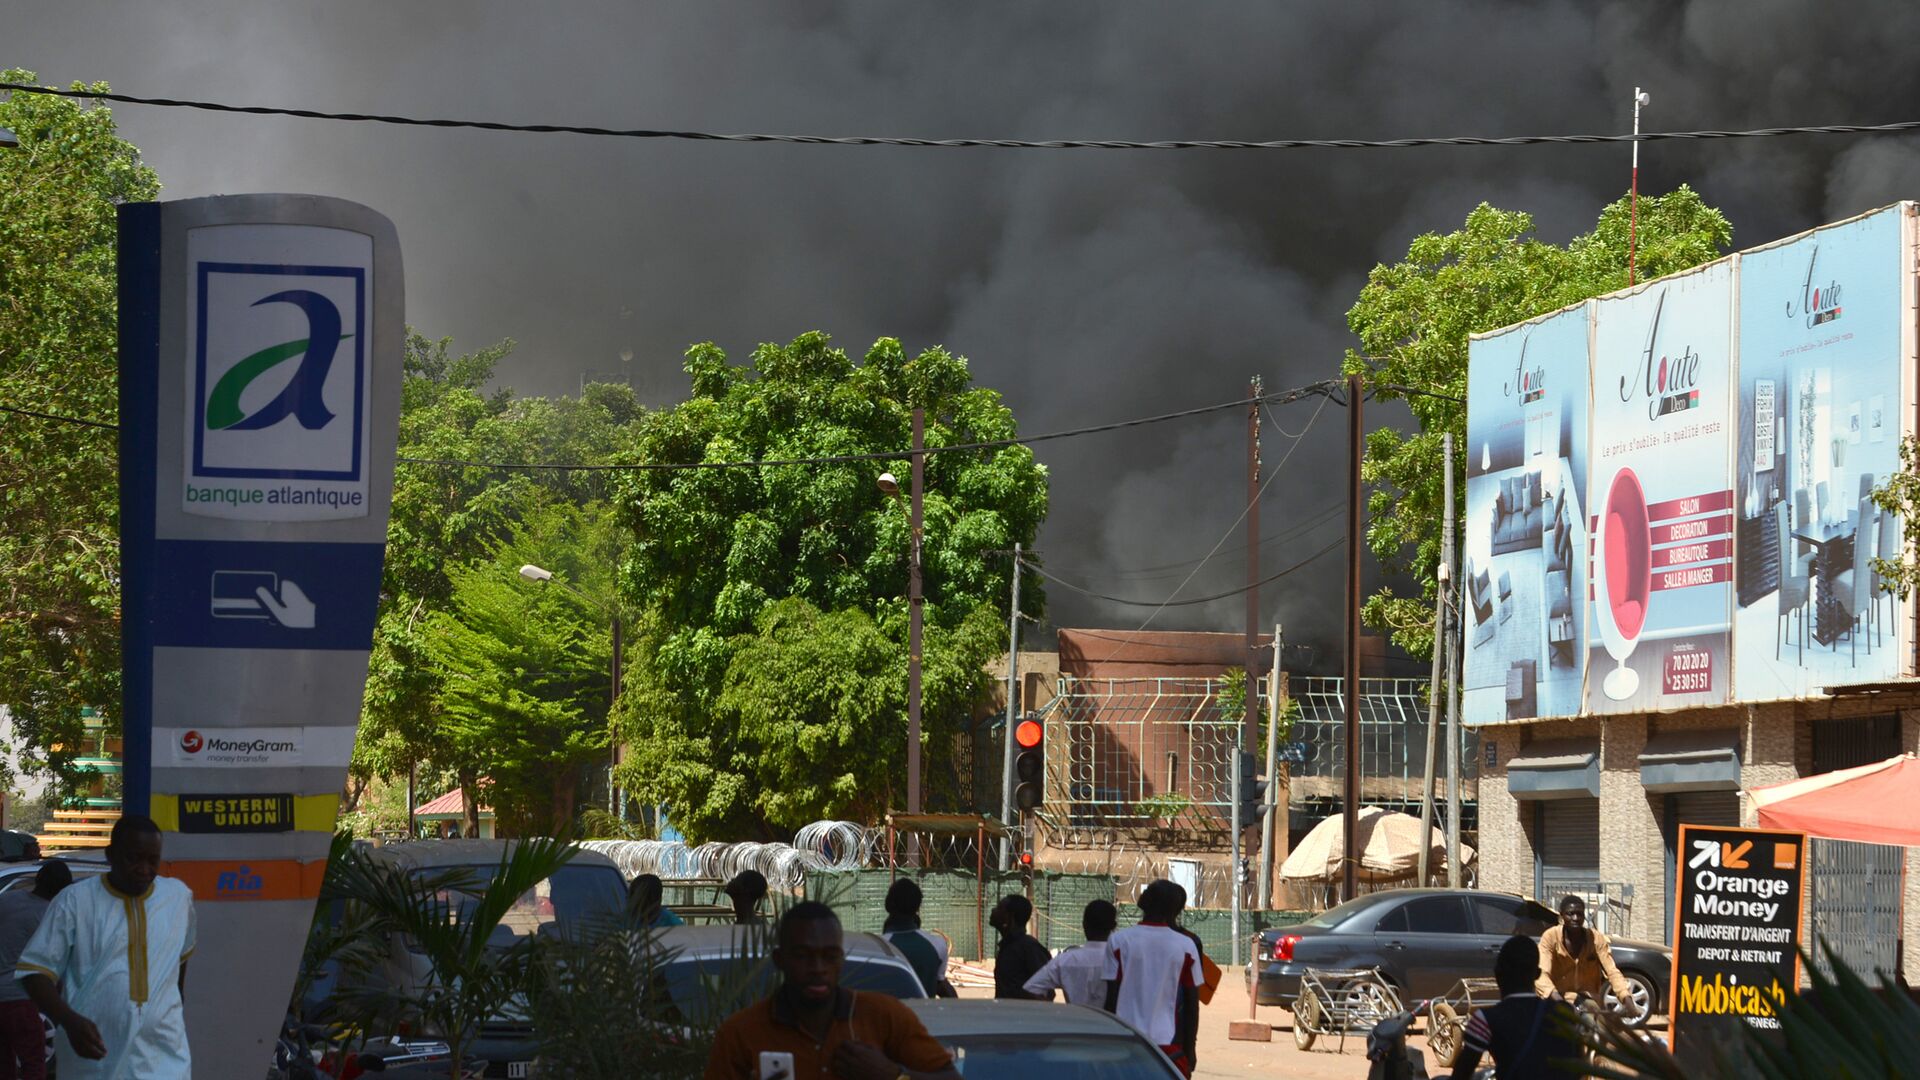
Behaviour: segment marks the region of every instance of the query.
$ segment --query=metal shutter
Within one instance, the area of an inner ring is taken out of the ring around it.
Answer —
[[[1740,826],[1740,800],[1738,791],[1703,791],[1678,793],[1673,796],[1674,818],[1672,824],[1676,832],[1678,824],[1732,827]]]
[[[1543,898],[1563,892],[1592,890],[1599,879],[1599,799],[1567,799],[1540,802],[1537,860]]]

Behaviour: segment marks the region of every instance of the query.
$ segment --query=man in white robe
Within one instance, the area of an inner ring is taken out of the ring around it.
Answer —
[[[15,973],[41,1011],[57,1024],[56,1061],[61,1080],[190,1080],[191,1068],[181,997],[187,959],[194,947],[195,931],[192,892],[181,881],[160,877],[161,833],[150,817],[124,816],[115,823],[106,852],[110,872],[67,888],[52,901],[40,926],[21,953]]]

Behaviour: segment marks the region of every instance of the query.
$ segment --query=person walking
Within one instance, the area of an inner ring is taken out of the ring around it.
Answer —
[[[1180,1029],[1186,1040],[1182,1045],[1188,1064],[1197,1070],[1197,1036],[1200,1008],[1212,1000],[1222,979],[1222,971],[1208,956],[1198,935],[1183,926],[1181,920],[1188,898],[1185,888],[1178,883],[1169,881],[1170,926],[1189,940],[1199,958],[1200,963],[1193,988],[1181,988],[1178,1008]]]
[[[46,1038],[40,1013],[17,978],[0,980],[0,1080],[46,1080]],[[39,867],[32,890],[17,889],[0,895],[0,970],[12,971],[28,941],[43,920],[51,900],[72,883],[72,871],[65,861],[51,860]]]
[[[1138,903],[1143,918],[1140,924],[1115,931],[1110,938],[1103,973],[1108,982],[1105,1006],[1162,1048],[1187,1077],[1194,1069],[1186,1048],[1194,1041],[1180,1007],[1182,990],[1190,992],[1198,985],[1201,968],[1199,953],[1190,939],[1171,925],[1178,914],[1173,883],[1162,879],[1152,882],[1141,892]]]
[[[127,814],[115,822],[105,852],[110,871],[66,889],[55,897],[17,962],[16,975],[37,1007],[57,1025],[56,1062],[61,1080],[188,1080],[192,1071],[181,994],[196,935],[192,893],[183,882],[158,875],[162,854],[162,834],[152,818]]]
[[[1540,971],[1535,984],[1536,992],[1543,997],[1556,995],[1575,1000],[1583,996],[1593,999],[1596,1006],[1600,1004],[1604,987],[1612,990],[1619,1001],[1628,1006],[1633,1004],[1633,988],[1616,966],[1607,936],[1586,926],[1586,906],[1579,896],[1567,895],[1560,902],[1561,923],[1544,931],[1537,948],[1537,963]]]
[[[890,887],[885,900],[887,916],[882,929],[883,936],[908,960],[928,997],[957,997],[957,993],[945,977],[951,948],[943,936],[922,929],[919,913],[923,902],[922,889],[910,879],[898,878]]]
[[[705,1080],[804,1080],[827,1076],[851,1080],[961,1080],[948,1051],[932,1038],[916,1014],[888,994],[842,988],[840,978],[845,959],[843,929],[833,910],[815,900],[794,904],[779,921],[772,961],[782,980],[771,996],[732,1015],[723,1022],[712,1045],[704,1074]]]
[[[637,876],[629,883],[626,904],[626,912],[632,925],[641,929],[653,929],[683,925],[685,921],[671,910],[663,906],[663,885],[659,876],[649,873],[644,873]]]
[[[1068,1003],[1105,1008],[1107,984],[1104,975],[1108,939],[1117,925],[1117,911],[1111,902],[1096,899],[1085,906],[1082,923],[1086,942],[1055,954],[1022,988],[1030,995],[1050,997],[1054,990],[1062,991]]]
[[[1032,904],[1023,896],[1015,894],[1002,897],[989,917],[989,922],[999,934],[994,973],[996,999],[1051,1000],[1051,992],[1031,993],[1025,989],[1025,984],[1051,960],[1051,953],[1025,930],[1032,916]]]
[[[1572,1035],[1578,1022],[1571,1006],[1557,997],[1543,997],[1535,990],[1535,980],[1540,976],[1539,953],[1534,941],[1517,934],[1503,943],[1495,959],[1494,976],[1502,996],[1493,1006],[1475,1011],[1466,1026],[1462,1045],[1451,1074],[1453,1080],[1472,1080],[1484,1055],[1491,1053],[1500,1080],[1531,1080],[1572,1075],[1561,1063],[1573,1064],[1579,1060],[1580,1047]]]

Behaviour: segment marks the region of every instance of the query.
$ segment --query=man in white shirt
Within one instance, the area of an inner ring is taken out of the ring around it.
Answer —
[[[1083,930],[1087,943],[1057,952],[1041,970],[1025,983],[1024,989],[1031,994],[1050,996],[1053,990],[1062,990],[1068,1003],[1105,1008],[1107,989],[1105,968],[1108,958],[1107,942],[1117,924],[1117,911],[1112,903],[1102,900],[1093,900],[1083,910]]]
[[[1201,961],[1190,939],[1170,925],[1178,910],[1172,883],[1163,879],[1149,884],[1140,895],[1141,924],[1116,931],[1110,936],[1103,975],[1108,981],[1106,1007],[1161,1047],[1185,1075],[1191,1076],[1192,1064],[1183,1047],[1191,1043],[1180,1020],[1179,1000],[1182,988],[1193,989],[1201,978]]]
[[[67,888],[51,901],[45,917],[20,955],[15,974],[40,1010],[62,1029],[55,1045],[60,1080],[188,1080],[192,1071],[180,993],[195,937],[192,893],[183,882],[158,875],[162,851],[161,833],[151,818],[127,815],[114,823],[106,853],[110,871]]]

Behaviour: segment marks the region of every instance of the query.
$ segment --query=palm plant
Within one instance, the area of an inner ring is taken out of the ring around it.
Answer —
[[[448,1041],[453,1076],[461,1077],[468,1048],[483,1021],[502,1015],[524,992],[534,941],[521,938],[506,946],[495,937],[502,920],[519,899],[569,861],[576,850],[563,840],[529,839],[516,842],[506,851],[490,879],[482,882],[463,870],[419,875],[348,850],[329,868],[331,894],[357,906],[392,932],[404,935],[411,949],[423,955],[431,966],[431,977],[415,985],[404,979],[396,986],[380,980],[342,990],[346,1006],[369,1023],[404,1023]]]
[[[1741,1027],[1739,1038],[1716,1054],[1715,1074],[1781,1080],[1816,1076],[1850,1080],[1912,1075],[1920,1071],[1920,1010],[1899,981],[1883,976],[1884,990],[1872,987],[1823,943],[1824,965],[1807,962],[1812,984],[1810,990],[1788,997],[1775,1014],[1780,1026],[1778,1033],[1763,1036],[1752,1029]],[[1607,1018],[1604,1026],[1584,1029],[1579,1038],[1594,1057],[1584,1074],[1616,1080],[1690,1080],[1687,1072],[1668,1049]]]

